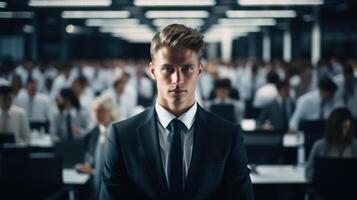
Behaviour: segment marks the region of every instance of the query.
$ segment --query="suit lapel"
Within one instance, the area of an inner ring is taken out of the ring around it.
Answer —
[[[151,107],[149,111],[148,116],[142,126],[138,127],[137,132],[139,140],[145,155],[147,165],[153,182],[156,188],[158,195],[161,195],[161,198],[165,198],[168,192],[168,187],[164,172],[159,145],[159,141],[157,133],[158,131],[156,121],[156,117],[154,107]]]
[[[197,115],[195,123],[194,141],[192,153],[191,162],[188,173],[185,191],[187,199],[191,199],[195,196],[191,196],[197,193],[197,186],[199,186],[199,180],[203,180],[200,178],[202,175],[202,170],[204,166],[202,164],[204,163],[205,155],[210,147],[206,146],[209,144],[206,137],[209,132],[215,130],[210,130],[206,121],[204,110],[198,105]]]

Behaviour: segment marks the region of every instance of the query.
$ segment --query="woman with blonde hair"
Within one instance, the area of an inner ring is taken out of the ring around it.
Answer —
[[[104,159],[104,154],[107,144],[106,144],[108,133],[108,128],[111,123],[117,121],[119,117],[117,106],[115,102],[110,97],[106,96],[101,96],[96,98],[92,104],[92,115],[96,122],[95,126],[87,135],[86,142],[87,140],[87,149],[85,163],[77,165],[77,170],[83,173],[87,173],[93,175],[93,179],[94,193],[95,199],[97,199],[99,192],[101,180],[101,176]]]

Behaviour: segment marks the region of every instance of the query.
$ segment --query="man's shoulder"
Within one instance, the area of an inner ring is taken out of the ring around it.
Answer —
[[[115,122],[112,125],[113,128],[124,132],[127,131],[134,131],[152,117],[153,113],[152,107],[148,107],[150,108],[147,108],[143,111],[127,119]]]
[[[236,123],[231,122],[209,111],[208,111],[201,107],[199,110],[200,113],[199,114],[204,120],[207,126],[211,127],[227,129],[234,129],[239,128],[239,125]]]

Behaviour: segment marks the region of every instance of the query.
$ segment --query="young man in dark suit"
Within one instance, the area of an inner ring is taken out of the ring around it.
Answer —
[[[196,83],[203,69],[200,59],[204,45],[203,36],[197,31],[180,24],[171,24],[155,35],[151,43],[151,57],[150,70],[152,77],[157,81],[158,96],[154,106],[127,120],[115,123],[111,126],[106,157],[104,165],[103,182],[101,190],[101,199],[239,199],[254,199],[245,150],[242,136],[238,125],[226,121],[206,111],[198,105],[195,99]]]

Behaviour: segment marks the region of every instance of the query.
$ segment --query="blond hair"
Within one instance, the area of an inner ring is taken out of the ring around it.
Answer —
[[[97,106],[101,106],[108,111],[109,111],[110,114],[112,119],[112,122],[117,121],[119,118],[119,114],[116,102],[109,96],[108,95],[104,95],[96,98],[95,99],[92,104],[92,111],[94,111],[94,108]],[[92,115],[95,116],[94,112],[92,112]]]
[[[181,24],[171,24],[156,34],[153,38],[151,42],[151,46],[150,50],[151,58],[154,59],[154,54],[163,46],[167,46],[172,48],[181,49],[189,49],[194,51],[200,56],[202,55],[205,44],[203,39],[203,35],[195,29],[193,29]]]

